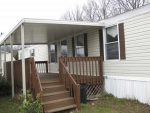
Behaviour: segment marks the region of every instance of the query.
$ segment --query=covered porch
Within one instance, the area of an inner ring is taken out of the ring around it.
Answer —
[[[12,96],[14,96],[14,83],[15,77],[19,72],[17,71],[21,71],[20,72],[22,76],[22,82],[21,82],[23,90],[23,93],[26,97],[26,89],[29,88],[35,91],[35,94],[40,93],[44,95],[45,91],[44,90],[43,92],[44,88],[48,88],[53,86],[45,86],[41,84],[45,84],[56,81],[58,80],[65,88],[65,89],[71,93],[69,93],[70,97],[73,97],[78,109],[80,109],[80,85],[78,84],[85,84],[89,85],[96,84],[102,84],[103,82],[103,68],[102,64],[103,60],[103,57],[97,56],[86,56],[78,57],[80,56],[65,57],[61,57],[61,55],[57,55],[55,56],[58,61],[58,72],[60,73],[51,74],[53,73],[48,74],[49,71],[48,66],[52,66],[50,61],[42,62],[38,62],[34,61],[34,58],[25,59],[24,50],[24,45],[47,44],[49,48],[50,44],[62,39],[65,37],[75,35],[75,34],[86,33],[86,31],[89,31],[95,29],[99,29],[103,27],[103,23],[76,22],[57,21],[47,20],[27,19],[23,19],[8,35],[1,43],[2,46],[4,43],[4,49],[5,47],[6,49],[6,45],[11,45],[11,52],[12,56],[11,56],[13,59],[13,45],[21,45],[22,53],[22,59],[19,61],[15,61],[21,63],[17,65],[21,65],[20,69],[15,70],[16,65],[17,66],[13,60],[10,63],[10,65],[6,63],[6,59],[4,65],[5,72],[4,75],[7,80],[8,75],[11,75],[10,79],[12,84]],[[37,73],[40,72],[37,70],[39,70],[37,65],[41,64],[44,63],[45,67],[44,66],[45,71],[42,71],[46,74],[41,73]],[[46,106],[49,106],[47,102]],[[48,107],[44,108],[48,110]],[[27,86],[27,81],[28,83],[29,86]],[[42,103],[42,99],[41,97],[41,101]]]

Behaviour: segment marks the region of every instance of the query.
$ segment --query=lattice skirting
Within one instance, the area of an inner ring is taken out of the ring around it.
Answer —
[[[92,85],[87,85],[86,88],[87,99],[93,98],[94,97],[101,96],[103,92],[104,88],[103,89],[103,84],[94,84]]]

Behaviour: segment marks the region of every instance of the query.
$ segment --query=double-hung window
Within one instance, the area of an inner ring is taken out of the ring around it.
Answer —
[[[105,46],[106,50],[105,48],[106,56],[106,60],[118,60],[119,58],[119,51],[118,44],[119,46],[118,37],[118,33],[117,26],[114,26],[106,28],[106,33]]]
[[[85,56],[84,45],[84,34],[80,35],[79,35],[75,37],[75,50],[76,56]]]
[[[50,47],[50,62],[52,63],[56,63],[57,61],[57,44],[51,44]]]

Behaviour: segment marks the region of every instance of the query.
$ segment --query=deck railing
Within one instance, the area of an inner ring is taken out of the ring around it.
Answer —
[[[43,90],[41,84],[41,83],[38,72],[37,71],[36,64],[34,60],[34,58],[30,58],[29,64],[31,67],[31,71],[30,82],[31,80],[30,84],[31,86],[30,87],[34,92],[36,98],[37,94],[40,94],[40,100],[42,104],[42,96]],[[42,106],[42,113],[44,111]]]
[[[70,91],[70,96],[73,97],[74,97],[75,101],[75,102],[77,105],[78,110],[80,110],[81,109],[80,104],[80,85],[76,83],[76,82],[71,75],[67,69],[65,65],[62,60],[61,58],[59,61],[59,71],[60,81],[66,86],[64,87]]]
[[[67,69],[77,83],[82,84],[82,83],[87,84],[97,84],[102,83],[104,78],[103,77],[103,57],[68,57],[62,58],[61,56],[61,61],[65,64]]]
[[[38,70],[38,73],[48,73],[48,61],[35,61],[37,70]]]

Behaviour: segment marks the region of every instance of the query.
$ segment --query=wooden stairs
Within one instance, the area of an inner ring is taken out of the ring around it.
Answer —
[[[44,109],[45,113],[50,113],[57,112],[69,109],[75,108],[78,106],[75,103],[75,99],[72,97],[70,97],[70,92],[66,90],[64,85],[57,80],[55,76],[55,78],[51,76],[51,78],[54,78],[50,80],[47,79],[51,79],[47,77],[49,76],[45,77],[39,78],[41,79],[42,89],[43,89],[42,102],[44,105]]]

